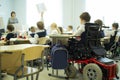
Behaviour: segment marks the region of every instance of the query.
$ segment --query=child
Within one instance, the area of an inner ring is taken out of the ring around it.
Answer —
[[[8,33],[5,39],[5,41],[9,41],[11,37],[12,38],[15,38],[15,33],[13,32],[14,30],[14,26],[11,24],[7,25],[7,27]]]
[[[77,29],[73,35],[76,36],[81,36],[81,35],[85,30],[85,23],[88,23],[89,22],[91,17],[89,13],[87,12],[83,12],[80,16],[80,24],[81,24],[79,28],[78,27],[78,31]]]
[[[36,30],[34,26],[31,26],[30,30],[31,32],[29,36],[32,37],[34,37]]]
[[[101,38],[105,37],[104,31],[102,29],[103,24],[102,20],[98,19],[93,22],[97,24],[100,26],[100,33],[99,37]]]
[[[36,38],[45,37],[47,33],[46,34],[46,29],[44,27],[44,23],[42,21],[38,21],[40,22],[37,22],[38,31],[36,33],[34,37]]]
[[[49,33],[53,35],[54,34],[59,34],[60,32],[58,28],[57,29],[57,24],[56,23],[52,23],[50,27],[51,27],[51,32]]]
[[[72,35],[73,31],[73,27],[74,26],[70,25],[67,27],[67,32],[65,33],[71,33]]]
[[[46,29],[44,27],[44,23],[42,21],[38,21],[40,22],[37,22],[38,31],[35,33],[34,37],[29,39],[31,43],[35,44],[38,43],[38,38],[45,37],[46,35]]]

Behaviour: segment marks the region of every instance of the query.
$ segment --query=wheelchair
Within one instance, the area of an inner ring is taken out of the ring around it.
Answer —
[[[111,58],[116,60],[120,59],[119,56],[120,58],[119,50],[118,52],[120,45],[120,37],[116,36],[118,32],[119,31],[115,31],[115,34],[113,36],[111,35],[109,43],[105,43],[104,46],[107,52],[107,53],[106,57]],[[118,38],[117,40],[115,39]]]
[[[85,32],[83,32],[80,38],[81,38],[81,40],[77,40],[75,36],[75,39],[74,37],[68,40],[68,46],[69,58],[68,60],[69,64],[67,68],[65,70],[66,75],[70,78],[74,78],[76,75],[77,70],[75,68],[74,64],[76,63],[78,64],[78,68],[79,70],[83,75],[83,80],[111,80],[115,78],[120,78],[117,76],[118,72],[118,67],[116,63],[112,59],[106,58],[106,51],[101,44],[100,39],[100,33],[99,28],[101,27],[97,24],[91,23],[86,23],[85,26]]]

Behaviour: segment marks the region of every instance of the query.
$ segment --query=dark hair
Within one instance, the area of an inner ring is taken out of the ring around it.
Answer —
[[[40,29],[44,29],[44,23],[42,21],[38,21],[40,22],[37,22],[37,27]]]
[[[100,26],[104,25],[103,24],[102,20],[98,19],[93,22],[97,24]]]
[[[73,29],[73,26],[71,25],[67,26],[72,29]]]
[[[35,27],[33,26],[31,26],[30,29],[35,29]]]
[[[7,29],[10,31],[14,31],[14,26],[12,24],[8,24],[10,25],[7,25]]]
[[[118,23],[113,23],[112,26],[113,27],[116,29],[118,29],[119,25]]]
[[[11,15],[12,17],[12,14],[16,14],[14,10],[13,12],[12,10]]]
[[[80,18],[86,21],[87,22],[89,22],[91,18],[90,14],[87,12],[83,12],[80,16]]]

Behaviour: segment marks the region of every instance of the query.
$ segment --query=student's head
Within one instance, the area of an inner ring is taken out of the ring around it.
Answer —
[[[112,25],[112,29],[115,30],[117,30],[119,26],[119,24],[117,23],[113,23]]]
[[[54,29],[57,29],[57,24],[56,23],[52,23],[50,27],[51,27],[52,31]]]
[[[7,30],[10,32],[14,31],[14,26],[12,24],[8,24],[10,25],[7,25]]]
[[[73,30],[73,26],[71,25],[70,25],[67,27],[67,31],[69,31]]]
[[[30,30],[31,32],[35,32],[36,31],[34,26],[31,26]]]
[[[42,21],[38,21],[40,22],[37,22],[37,26],[39,30],[43,30],[44,28],[44,23]]]
[[[98,19],[93,22],[97,24],[100,26],[104,25],[103,24],[102,20]]]
[[[91,17],[89,13],[88,12],[84,12],[79,16],[80,18],[80,22],[81,24],[85,24],[85,23],[90,21]]]
[[[15,17],[16,15],[15,11],[12,11],[11,13],[11,17]]]

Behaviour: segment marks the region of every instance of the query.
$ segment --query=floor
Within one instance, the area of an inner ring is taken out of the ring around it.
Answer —
[[[45,67],[44,71],[41,72],[39,76],[39,80],[67,80],[62,78],[57,78],[48,76],[48,73],[52,72],[51,71],[51,69],[47,70]],[[77,77],[73,79],[68,79],[71,80],[83,80],[82,75],[83,74],[78,73]],[[5,80],[13,80],[13,77],[7,75],[2,79]],[[63,70],[59,70],[58,74],[61,76],[65,76],[64,71]],[[120,68],[120,61],[116,63],[119,64],[119,68]],[[25,80],[25,78],[21,79],[18,80]],[[120,70],[119,70],[119,74],[118,74],[120,77]],[[113,79],[116,80],[120,80],[118,79]]]

